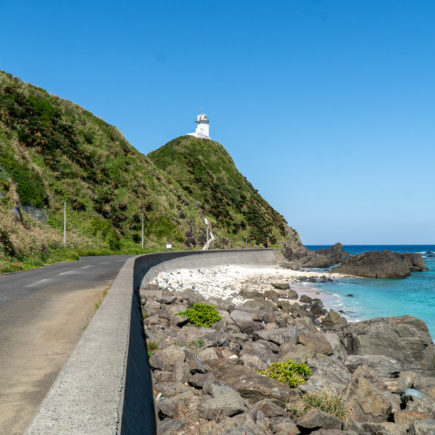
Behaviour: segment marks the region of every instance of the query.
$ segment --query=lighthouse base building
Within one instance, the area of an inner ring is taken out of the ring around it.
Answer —
[[[194,133],[188,133],[188,135],[193,136],[198,138],[209,139],[210,139],[209,132],[209,121],[206,114],[205,114],[200,113],[197,117],[197,118],[195,122],[197,125],[196,129]]]

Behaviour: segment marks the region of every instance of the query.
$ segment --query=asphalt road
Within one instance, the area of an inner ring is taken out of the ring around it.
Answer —
[[[26,428],[59,372],[76,345],[84,329],[94,313],[95,303],[102,298],[104,290],[110,287],[111,283],[129,256],[107,256],[105,257],[82,257],[80,261],[50,265],[42,268],[0,276],[0,434],[20,434]]]
[[[70,282],[87,283],[94,282],[96,283],[107,280],[113,280],[129,256],[125,255],[119,255],[117,256],[108,256],[82,257],[79,261],[75,262],[62,263],[50,265],[40,268],[22,272],[0,275],[0,306],[21,298],[31,293],[39,291],[48,287]],[[0,320],[1,318],[1,307],[0,309]]]

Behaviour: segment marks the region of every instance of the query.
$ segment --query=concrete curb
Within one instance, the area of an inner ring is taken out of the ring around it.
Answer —
[[[120,271],[106,297],[84,333],[71,356],[59,374],[26,431],[27,434],[131,434],[135,433],[148,434],[155,434],[155,421],[151,378],[147,360],[146,343],[143,327],[138,290],[142,283],[148,283],[160,270],[173,270],[185,267],[208,267],[227,264],[268,265],[277,263],[272,249],[254,249],[248,250],[195,251],[170,252],[144,255],[128,259]]]

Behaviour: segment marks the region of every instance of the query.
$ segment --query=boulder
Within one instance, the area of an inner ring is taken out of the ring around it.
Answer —
[[[269,418],[271,417],[286,416],[287,414],[286,410],[280,407],[272,401],[269,399],[263,399],[263,400],[256,402],[254,406],[254,410],[260,410],[263,414],[265,417]]]
[[[323,428],[324,429],[342,429],[342,421],[334,416],[317,409],[311,409],[303,416],[296,421],[296,425],[303,431],[312,431]]]
[[[302,267],[311,268],[327,268],[331,266],[335,265],[339,263],[349,255],[343,251],[343,247],[341,243],[336,243],[331,247],[327,249],[326,248],[314,251],[308,251],[307,255],[299,260],[298,262]]]
[[[237,325],[240,329],[240,330],[246,334],[251,335],[256,331],[264,329],[264,325],[260,322],[254,321],[254,313],[241,310],[237,309],[232,311],[230,315],[232,319]]]
[[[179,394],[184,393],[190,391],[190,390],[189,386],[179,382],[159,382],[161,383],[156,383],[153,385],[154,389],[164,397],[166,398],[170,398]]]
[[[189,356],[189,362],[188,367],[189,365],[189,371],[191,374],[200,373],[204,374],[208,372],[207,371],[204,367],[200,360],[196,355],[192,354],[190,355]]]
[[[381,422],[389,420],[393,413],[392,394],[385,391],[385,387],[372,370],[365,366],[361,366],[356,369],[353,375],[350,383],[345,394],[346,401],[352,414],[353,419],[360,422]]]
[[[393,393],[400,394],[407,389],[412,388],[415,384],[417,380],[417,374],[413,372],[407,371],[401,371],[398,377],[394,378],[383,378],[383,382],[387,387],[389,391]]]
[[[434,376],[426,377],[422,376],[418,376],[413,379],[413,383],[408,388],[412,386],[418,390],[432,398],[432,399],[435,404],[435,378]]]
[[[183,364],[185,360],[185,353],[180,347],[175,345],[172,345],[162,350],[158,350],[154,352],[149,361],[151,368],[156,369],[163,371],[171,371],[179,364]]]
[[[301,433],[297,426],[292,420],[288,418],[278,417],[279,418],[269,419],[274,434],[279,435],[297,435]]]
[[[380,435],[404,435],[408,432],[406,426],[399,425],[395,423],[389,422],[364,422],[366,423],[358,422],[353,422],[351,427],[358,435],[362,434],[367,435],[371,434]]]
[[[254,290],[242,289],[239,293],[239,295],[246,299],[250,299],[259,298],[263,297],[263,293],[259,292],[260,291]]]
[[[389,378],[397,378],[401,370],[401,366],[399,362],[392,358],[382,355],[350,355],[346,358],[345,365],[349,370],[352,373],[360,366],[364,365],[367,366],[375,372],[378,377]]]
[[[327,328],[332,329],[336,329],[340,328],[348,323],[346,319],[338,314],[337,312],[331,309],[328,313],[322,320],[322,325]]]
[[[348,353],[362,355],[384,355],[397,360],[400,364],[403,370],[416,371],[431,377],[435,375],[435,349],[430,334],[426,325],[423,321],[411,316],[403,316],[401,317],[377,318],[361,322],[349,324],[343,328],[342,342],[345,346]]]
[[[223,418],[216,421],[210,421],[200,425],[197,432],[188,432],[191,433],[199,433],[199,435],[211,435],[209,434],[218,435],[269,435],[268,431],[258,425],[248,413],[243,413],[235,416]]]
[[[301,295],[299,301],[300,299],[300,302],[305,304],[306,303],[310,304],[311,303],[313,299],[310,297],[306,295]]]
[[[174,396],[170,398],[163,398],[157,402],[157,411],[160,418],[168,417],[171,418],[182,417],[180,410],[181,406],[188,406],[193,400],[195,396],[194,392],[190,389],[191,390]]]
[[[255,341],[260,340],[264,340],[269,341],[278,345],[281,345],[287,342],[295,343],[298,335],[298,329],[294,327],[285,327],[287,328],[266,329],[254,332],[253,335],[253,340]]]
[[[410,432],[409,430],[410,435],[433,435],[435,432],[435,419],[428,419],[426,420],[414,421],[410,428]]]
[[[166,419],[164,420],[158,424],[158,429],[157,431],[159,435],[172,435],[177,433],[181,433],[183,429],[187,426],[187,422],[183,420],[179,419]]]
[[[417,272],[424,271],[428,270],[424,262],[421,254],[419,253],[406,253],[404,254],[400,254],[404,261],[407,265],[412,273],[414,271]]]
[[[286,360],[291,360],[295,362],[301,362],[306,363],[308,359],[312,358],[316,352],[314,350],[305,346],[301,344],[286,343],[283,347],[282,345],[281,353],[282,357],[279,359]]]
[[[297,300],[298,298],[298,293],[294,290],[290,289],[289,291],[288,289],[287,296],[289,299],[293,299]]]
[[[240,353],[241,357],[245,355],[254,355],[260,358],[264,363],[269,364],[277,359],[277,355],[279,351],[279,346],[271,342],[263,340],[252,342],[247,342],[243,344],[243,347]]]
[[[228,337],[224,331],[211,328],[192,326],[185,326],[177,333],[177,342],[187,347],[195,347],[195,344],[200,345],[201,343],[201,347],[207,348],[205,347],[223,346],[229,343]]]
[[[313,299],[311,303],[310,308],[311,313],[315,316],[320,316],[326,314],[327,312],[324,308],[323,302],[319,299]]]
[[[305,383],[297,388],[306,393],[312,393],[327,392],[334,395],[342,395],[350,383],[352,377],[350,373],[341,361],[330,358],[309,358],[306,362],[311,369],[313,373]]]
[[[297,339],[297,343],[302,344],[317,353],[327,355],[332,355],[334,352],[333,348],[325,333],[319,332],[312,332],[308,330],[303,330],[299,332]]]
[[[395,253],[385,250],[381,252],[377,251],[371,251],[348,257],[342,261],[343,262],[332,271],[335,273],[339,273],[352,275],[369,278],[390,278],[395,279],[404,278],[410,275],[411,271],[420,271],[427,270],[421,257],[421,254],[403,254]]]
[[[267,368],[267,364],[264,363],[257,355],[253,355],[246,353],[247,354],[243,354],[240,358],[243,362],[245,366],[258,370],[263,370]]]
[[[203,391],[212,397],[208,399],[202,400],[199,410],[200,417],[210,420],[223,416],[230,417],[241,413],[247,410],[244,399],[232,388],[223,382],[214,379],[210,379],[204,384]]]
[[[394,422],[397,424],[405,426],[409,429],[414,421],[419,420],[426,420],[425,415],[419,412],[415,412],[404,410],[399,410],[394,412]]]
[[[204,385],[209,379],[214,378],[210,373],[205,374],[201,373],[197,373],[189,377],[188,384],[191,386],[198,389],[203,389]]]
[[[285,283],[271,283],[272,286],[277,289],[282,290],[286,290],[290,289],[290,286],[288,282],[283,282]]]
[[[405,405],[405,410],[411,412],[415,412],[423,415],[426,419],[431,418],[435,418],[435,404],[430,397],[415,390],[414,391],[418,394],[406,395],[404,394],[410,390],[406,390],[401,396],[402,400],[402,406]]]
[[[291,390],[285,384],[270,378],[257,374],[256,371],[245,366],[238,365],[233,367],[228,366],[221,369],[221,374],[220,379],[238,391],[241,396],[249,401],[249,402],[254,403],[266,398],[272,400],[278,404],[284,406],[290,395],[295,395],[296,394],[295,390]]]
[[[256,298],[254,299],[248,300],[246,301],[242,304],[237,307],[237,309],[243,311],[253,313],[263,312],[274,311],[276,308],[275,304],[269,301],[265,300],[261,298]]]

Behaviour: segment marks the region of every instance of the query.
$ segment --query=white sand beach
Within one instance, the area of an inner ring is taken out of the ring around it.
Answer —
[[[297,271],[276,266],[259,267],[251,266],[228,265],[199,269],[181,269],[171,272],[161,272],[154,278],[153,283],[172,291],[183,291],[191,288],[206,298],[219,298],[239,305],[244,299],[238,294],[243,290],[264,292],[271,289],[271,282],[288,282],[293,290],[297,291],[299,295],[307,295],[313,298],[320,298],[327,307],[330,296],[310,287],[310,282],[299,280],[303,278],[311,278],[320,279],[326,275],[322,272],[304,271]],[[333,279],[342,278],[343,275],[330,273],[327,277]]]

